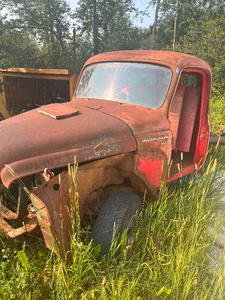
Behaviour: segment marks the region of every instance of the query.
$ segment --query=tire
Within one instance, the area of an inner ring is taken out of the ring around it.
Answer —
[[[100,260],[103,256],[108,254],[110,249],[113,238],[117,238],[120,237],[124,230],[127,229],[127,244],[131,243],[131,236],[130,232],[132,228],[133,218],[137,212],[140,213],[142,209],[142,202],[140,198],[136,195],[131,193],[125,192],[115,192],[109,197],[103,206],[99,214],[97,219],[92,233],[92,237],[94,245],[101,245],[101,249],[98,256]],[[116,228],[116,234],[114,231]]]

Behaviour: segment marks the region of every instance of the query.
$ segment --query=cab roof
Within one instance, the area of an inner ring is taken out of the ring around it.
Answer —
[[[173,66],[178,67],[182,69],[186,67],[190,67],[204,69],[211,73],[209,65],[203,60],[194,56],[186,54],[175,52],[164,51],[146,50],[125,50],[127,51],[122,51],[108,52],[96,55],[87,60],[85,66],[93,63],[106,62],[130,62],[151,63],[155,63],[165,65],[169,67]]]

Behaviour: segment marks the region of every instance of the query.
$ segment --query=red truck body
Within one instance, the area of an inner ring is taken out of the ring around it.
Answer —
[[[69,191],[68,164],[73,164],[75,155],[78,164],[77,181],[77,188],[79,196],[79,212],[82,226],[93,225],[110,198],[121,197],[120,202],[130,194],[143,193],[147,190],[152,197],[156,198],[161,185],[202,169],[209,140],[210,127],[208,117],[208,109],[211,87],[211,70],[207,63],[200,59],[186,54],[160,51],[122,51],[99,54],[89,59],[85,64],[80,74],[72,102],[60,104],[50,104],[0,122],[0,182],[1,212],[0,230],[9,238],[32,232],[36,227],[40,227],[48,247],[54,250],[54,239],[57,243],[62,256],[69,250],[70,234],[72,225],[70,216],[71,206]],[[25,220],[25,226],[12,229],[9,219]],[[18,182],[18,178],[23,180],[29,191],[28,196]],[[17,195],[14,205],[8,197],[6,190]],[[64,221],[63,231],[60,227],[62,217]]]

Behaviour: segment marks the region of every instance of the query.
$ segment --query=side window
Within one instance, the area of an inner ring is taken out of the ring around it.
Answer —
[[[194,74],[182,74],[179,82],[179,85],[185,85],[187,87],[197,87],[197,76]]]

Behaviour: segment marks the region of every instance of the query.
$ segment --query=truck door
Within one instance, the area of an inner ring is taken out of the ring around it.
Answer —
[[[209,85],[210,87],[209,77],[204,70],[185,69],[182,73],[174,96],[170,106],[169,115],[169,120],[171,125],[171,129],[173,137],[172,144],[172,148],[170,177],[168,181],[174,180],[180,177],[201,169],[203,164],[208,144],[209,138],[208,104],[209,98]]]

